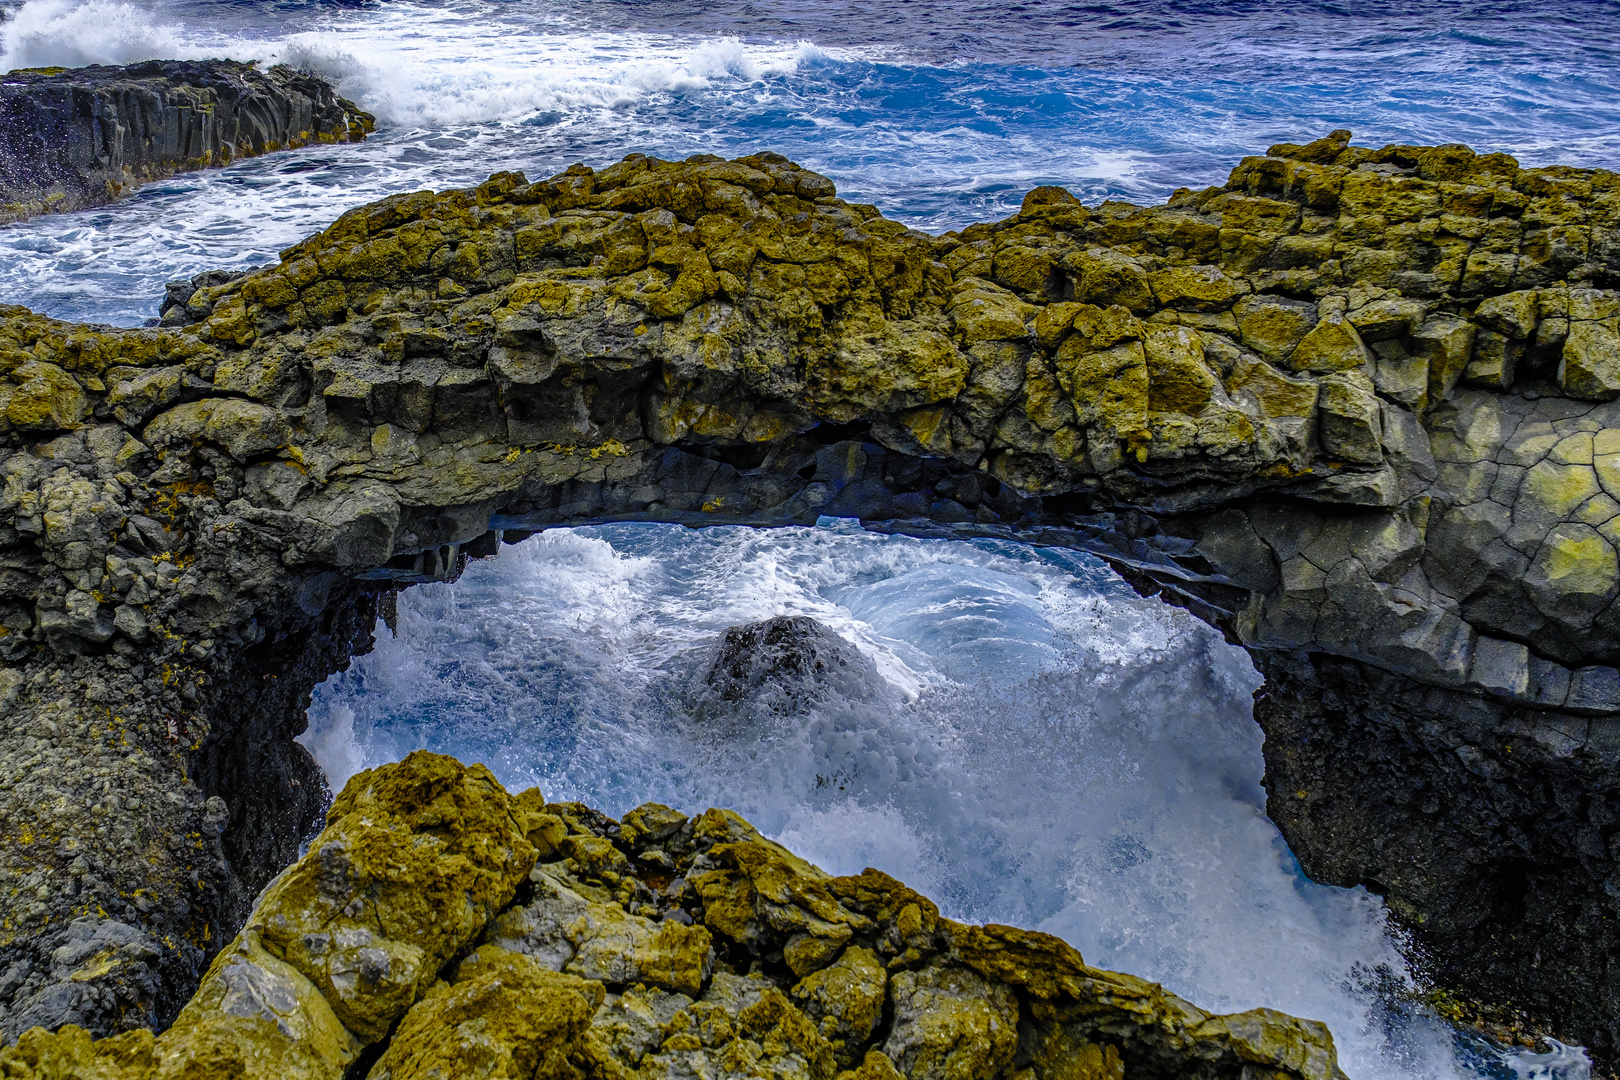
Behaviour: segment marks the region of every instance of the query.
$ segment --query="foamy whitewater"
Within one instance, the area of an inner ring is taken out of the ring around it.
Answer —
[[[377,649],[318,689],[304,740],[334,783],[420,747],[488,763],[508,787],[539,785],[549,798],[582,800],[616,816],[649,799],[694,812],[715,804],[735,808],[773,836],[834,874],[875,866],[932,895],[953,918],[1034,926],[1069,939],[1091,963],[1152,978],[1205,1007],[1224,1011],[1266,1006],[1328,1021],[1352,1078],[1542,1077],[1569,1080],[1589,1074],[1580,1052],[1509,1056],[1466,1044],[1411,1004],[1412,981],[1376,896],[1310,883],[1263,812],[1261,736],[1249,709],[1260,679],[1244,653],[1183,611],[1140,597],[1090,556],[994,542],[923,540],[867,534],[851,523],[824,520],[821,527],[768,530],[627,525],[549,531],[471,566],[458,584],[420,587],[399,594],[396,637],[379,624]],[[870,679],[829,688],[803,712],[718,708],[702,691],[712,647],[727,627],[784,614],[813,616],[875,662]]]
[[[1177,187],[1219,183],[1242,155],[1348,126],[1362,143],[1459,141],[1516,154],[1526,163],[1610,164],[1620,160],[1620,8],[1612,1],[1355,0],[1351,3],[1134,0],[1087,5],[1056,0],[918,0],[900,5],[824,0],[278,0],[0,0],[12,16],[0,25],[0,68],[127,62],[157,56],[279,60],[320,72],[380,119],[381,131],[365,144],[294,152],[155,185],[117,207],[0,229],[0,297],[68,318],[136,325],[153,315],[164,280],[210,268],[257,266],[350,207],[394,192],[475,184],[496,169],[520,169],[539,179],[580,160],[600,166],[633,151],[668,157],[774,149],[833,178],[848,199],[872,202],[912,226],[938,231],[1009,214],[1033,185],[1059,183],[1092,202],[1112,197],[1157,201]]]
[[[306,740],[334,783],[422,746],[489,763],[505,782],[621,812],[651,798],[690,810],[727,804],[834,873],[877,866],[932,894],[953,917],[1037,926],[1070,939],[1092,963],[1149,976],[1211,1009],[1277,1008],[1329,1022],[1353,1079],[1478,1077],[1577,1080],[1590,1074],[1580,1051],[1508,1055],[1465,1041],[1412,1004],[1413,981],[1376,896],[1309,883],[1263,812],[1261,737],[1249,710],[1258,677],[1244,655],[1184,613],[1138,598],[1092,559],[1005,545],[883,538],[834,522],[817,529],[697,531],[640,525],[552,531],[471,567],[459,584],[416,588],[400,595],[398,632],[318,691]],[[1011,213],[1030,186],[1061,183],[1086,199],[1160,200],[1177,187],[1217,183],[1243,154],[1348,126],[1362,143],[1461,141],[1537,163],[1620,163],[1620,5],[1610,0],[1351,0],[1347,3],[1184,0],[855,3],[842,0],[165,0],[0,0],[0,68],[218,56],[289,63],[327,75],[380,121],[368,143],[280,154],[152,185],[114,207],[0,227],[0,298],[63,317],[134,326],[155,315],[164,280],[210,268],[255,266],[355,205],[396,192],[474,184],[499,168],[545,177],[578,160],[601,165],[634,151],[665,157],[775,149],[833,178],[844,196],[936,232]],[[697,685],[710,647],[724,628],[786,612],[819,618],[873,659],[878,675],[822,695],[807,716],[712,709]]]

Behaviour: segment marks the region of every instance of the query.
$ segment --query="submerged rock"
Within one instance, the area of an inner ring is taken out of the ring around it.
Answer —
[[[1095,551],[1135,583],[1217,624],[1269,674],[1260,699],[1272,817],[1319,879],[1382,892],[1448,983],[1552,1017],[1557,1030],[1602,1052],[1620,1040],[1620,871],[1614,811],[1620,792],[1620,176],[1606,170],[1536,169],[1457,146],[1360,148],[1342,133],[1242,160],[1226,183],[1152,207],[1086,206],[1059,188],[1036,189],[1015,216],[935,238],[838,198],[831,182],[773,154],[576,167],[539,183],[506,172],[471,190],[400,195],[354,210],[261,270],[177,287],[159,328],[114,332],[0,308],[0,562],[0,779],[0,1006],[44,1023],[86,1018],[101,1032],[166,1020],[318,815],[323,792],[314,765],[293,743],[309,688],[367,644],[379,597],[412,582],[452,579],[464,562],[547,525],[622,520],[779,525],[839,516],[922,535],[988,536]],[[157,957],[58,969],[41,944],[90,915],[134,927],[161,947]],[[575,834],[538,837],[582,866],[622,874],[617,847]],[[805,927],[782,963],[811,964],[839,942]],[[716,676],[745,700],[758,689],[749,662]]]
[[[662,823],[655,832],[632,830],[572,803],[546,805],[534,790],[511,799],[484,770],[421,751],[350,780],[309,852],[261,896],[245,930],[224,950],[176,1025],[157,1039],[143,1030],[96,1042],[81,1028],[33,1029],[0,1055],[0,1077],[46,1080],[163,1080],[228,1076],[245,1080],[430,1080],[619,1080],[747,1074],[809,1080],[1155,1078],[1340,1080],[1327,1027],[1266,1010],[1216,1017],[1142,980],[1087,967],[1075,949],[1048,935],[995,926],[969,927],[941,917],[933,903],[878,871],[833,878],[770,841],[734,813],[711,809],[695,819],[649,803],[625,819]],[[598,845],[615,851],[615,860],[564,854]]]
[[[0,76],[0,224],[44,212],[69,211],[105,204],[145,183],[183,171],[226,165],[237,159],[311,144],[360,141],[373,129],[373,117],[342,97],[324,80],[281,64],[261,72],[254,65],[226,60],[151,61],[120,67],[15,70]]]

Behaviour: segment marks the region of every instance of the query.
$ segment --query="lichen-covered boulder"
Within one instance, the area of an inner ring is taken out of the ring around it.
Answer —
[[[1018,1046],[1018,1002],[1010,986],[989,982],[971,971],[955,967],[930,965],[917,971],[902,971],[894,976],[891,992],[893,1015],[891,1033],[881,1049],[901,1074],[918,1080],[961,1080],[1003,1074],[1012,1063]]]
[[[593,901],[563,883],[542,866],[529,877],[535,898],[498,916],[485,937],[491,945],[533,958],[547,968],[622,986],[640,983],[694,996],[700,993],[714,962],[709,930],[672,921],[658,922],[626,911],[618,904]]]
[[[1087,967],[1076,950],[1048,935],[997,926],[967,927],[942,917],[930,901],[879,871],[835,878],[790,853],[733,812],[711,809],[695,819],[651,803],[616,821],[579,803],[546,803],[535,790],[510,799],[484,770],[419,752],[350,781],[311,851],[262,895],[246,930],[222,952],[174,1026],[157,1039],[141,1031],[94,1043],[83,1029],[34,1030],[0,1056],[0,1080],[339,1080],[363,1068],[369,1080],[662,1080],[679,1076],[770,1076],[790,1080],[1254,1080],[1342,1080],[1326,1027],[1266,1010],[1213,1016],[1143,980]],[[520,892],[518,871],[535,860],[525,835],[552,834]]]
[[[792,989],[791,994],[801,1009],[817,1023],[822,1033],[834,1046],[839,1063],[846,1067],[854,1065],[854,1048],[868,1044],[882,1017],[887,994],[888,975],[883,962],[873,950],[857,945],[852,945],[844,949],[837,961],[805,976]]]
[[[580,1050],[583,1038],[604,998],[602,984],[557,973],[525,956],[485,945],[461,962],[451,980],[435,984],[393,1032],[387,1050],[367,1074],[369,1080],[575,1080],[579,1074],[567,1059]]]
[[[208,1077],[229,1076],[250,1080],[318,1080],[341,1075],[365,1045],[343,1025],[319,987],[297,968],[262,949],[256,929],[248,929],[217,957],[197,993],[159,1043],[159,1066],[155,1075],[170,1080],[203,1080]]]
[[[346,1028],[367,1043],[380,1039],[437,977],[440,968],[479,933],[510,900],[534,864],[535,852],[513,812],[511,799],[487,769],[418,750],[400,763],[356,774],[333,803],[325,830],[311,843],[308,854],[266,889],[243,933],[257,934],[265,950],[286,960],[319,987]]]
[[[68,1025],[54,1035],[36,1027],[24,1033],[13,1046],[0,1049],[0,1076],[10,1080],[147,1080],[152,1074],[155,1063],[155,1041],[150,1031],[140,1030],[101,1040],[94,1040],[89,1032],[75,1025]]]

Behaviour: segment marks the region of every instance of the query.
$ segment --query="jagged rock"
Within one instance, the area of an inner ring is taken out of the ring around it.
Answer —
[[[627,914],[620,905],[592,902],[540,871],[531,877],[535,899],[515,907],[497,919],[486,940],[492,946],[533,958],[548,969],[615,984],[644,984],[697,996],[712,967],[713,957],[708,930],[675,922],[656,923],[641,915]]]
[[[1477,996],[1513,998],[1600,1052],[1614,1045],[1620,928],[1611,806],[1620,786],[1606,731],[1620,702],[1620,401],[1606,389],[1620,297],[1620,178],[1604,170],[1533,169],[1454,147],[1354,147],[1346,135],[1243,160],[1226,183],[1157,207],[1090,210],[1054,188],[1034,191],[1015,217],[932,238],[837,198],[830,182],[773,155],[575,168],[540,183],[504,173],[469,191],[401,195],[353,211],[265,268],[175,289],[162,328],[111,332],[0,309],[0,651],[21,674],[6,684],[13,719],[0,733],[0,829],[42,836],[41,846],[0,848],[0,908],[17,935],[0,952],[37,996],[56,977],[29,944],[95,906],[167,945],[150,1014],[162,1025],[215,942],[241,923],[250,896],[290,859],[323,794],[312,763],[292,743],[308,688],[367,643],[378,591],[454,576],[466,558],[548,525],[609,520],[782,524],[832,515],[929,535],[987,535],[1080,547],[1219,626],[1288,684],[1277,700],[1308,712],[1303,681],[1340,663],[1397,697],[1352,708],[1387,775],[1493,811],[1460,816],[1460,851],[1422,881],[1384,865],[1397,836],[1434,831],[1417,807],[1388,810],[1323,774],[1291,789],[1307,730],[1262,706],[1274,815],[1307,867],[1382,891],[1432,957]],[[748,927],[750,904],[784,921],[783,965],[812,974],[864,930],[780,899],[784,872],[740,836],[701,876],[726,926]],[[1469,770],[1397,733],[1419,724],[1430,748],[1479,709],[1541,737],[1511,743],[1514,775],[1563,777],[1554,815],[1524,807],[1479,756]],[[526,828],[536,850],[621,876],[639,864],[587,828],[591,815],[549,807]],[[96,836],[92,875],[47,852],[68,835]],[[1336,832],[1287,803],[1301,789],[1332,806]],[[61,789],[109,793],[94,803],[37,799],[44,776]],[[211,796],[229,805],[223,837],[206,826]],[[1523,900],[1478,910],[1475,899],[1516,889]]]
[[[245,928],[319,987],[344,1025],[369,1043],[378,1039],[443,966],[510,900],[536,858],[502,788],[482,765],[464,769],[452,760],[418,752],[397,767],[359,773],[332,804],[326,828],[310,845],[310,855],[276,879],[261,897]]]
[[[491,1080],[572,1080],[579,1075],[568,1060],[583,1049],[583,1040],[604,998],[603,984],[556,973],[525,956],[484,945],[460,964],[452,980],[435,984],[405,1018],[391,1038],[387,1049],[367,1075],[370,1080],[443,1080],[474,1076]]]
[[[893,976],[891,994],[894,1012],[891,1033],[881,1049],[901,1075],[926,1080],[946,1080],[966,1076],[995,1076],[1009,1071],[1018,1047],[1019,1004],[1010,987],[989,983],[974,973],[957,968],[929,966],[917,971],[902,971]]]
[[[734,706],[742,702],[776,713],[796,713],[834,690],[853,700],[865,700],[882,681],[873,662],[848,642],[813,619],[803,616],[785,616],[729,628],[716,648],[702,681],[699,715],[715,712],[721,702]]]
[[[749,1073],[807,1080],[983,1077],[987,1080],[1060,1080],[1088,1061],[1098,1076],[1248,1080],[1257,1075],[1295,1080],[1342,1080],[1327,1027],[1265,1010],[1213,1017],[1151,983],[1089,967],[1059,938],[1005,927],[969,927],[941,918],[930,901],[876,871],[834,878],[770,841],[734,813],[712,809],[693,820],[651,804],[636,811],[640,821],[682,822],[661,838],[673,862],[638,873],[599,869],[555,851],[529,873],[531,896],[497,912],[449,887],[432,854],[453,849],[453,861],[507,867],[515,818],[564,820],[581,835],[619,849],[625,871],[635,850],[619,824],[575,803],[546,804],[534,790],[510,800],[483,770],[421,751],[350,781],[334,806],[335,819],[301,860],[261,896],[248,926],[221,954],[173,1028],[156,1039],[143,1030],[96,1042],[81,1028],[33,1029],[0,1055],[0,1076],[44,1080],[173,1080],[223,1077],[338,1080],[366,1052],[371,1080],[466,1077],[613,1080]],[[284,885],[332,877],[343,895],[359,866],[386,880],[339,916],[382,928],[392,943],[347,980],[327,978],[328,961],[312,962],[308,943],[328,926],[334,897]],[[645,935],[599,930],[656,921],[705,953],[701,968],[672,982],[648,971]],[[806,930],[834,936],[838,945],[813,974],[785,973],[780,958]],[[390,950],[427,958],[409,989],[379,973],[391,966]],[[265,927],[310,926],[313,936],[274,944]],[[587,938],[596,958],[571,973],[580,954],[569,935]],[[468,942],[467,927],[487,940],[447,966],[441,962]],[[408,855],[405,868],[368,861],[361,853]],[[723,959],[710,955],[710,937],[725,942]],[[417,894],[403,887],[411,874],[421,875]]]
[[[151,61],[125,66],[10,71],[0,78],[0,224],[43,212],[67,211],[105,204],[141,184],[187,170],[228,165],[232,160],[317,143],[360,141],[373,129],[373,117],[339,96],[325,80],[280,65],[262,72],[252,65],[226,60]]]
[[[158,1043],[155,1076],[179,1078],[229,1076],[249,1080],[299,1080],[341,1076],[365,1044],[347,1029],[334,1010],[334,1004],[355,1005],[353,992],[344,1003],[332,1000],[295,965],[266,950],[256,929],[249,929],[219,953],[195,996]],[[355,988],[363,993],[377,989],[363,970]],[[385,985],[380,995],[385,1008],[398,1000]]]
[[[152,1075],[155,1062],[153,1037],[150,1031],[140,1030],[97,1041],[83,1028],[69,1024],[53,1035],[38,1027],[25,1031],[14,1047],[0,1051],[0,1074],[11,1080],[23,1080],[69,1078],[73,1080],[144,1080]]]
[[[867,1044],[882,1018],[887,992],[888,977],[882,961],[875,952],[857,944],[845,947],[836,961],[807,975],[794,986],[791,992],[803,1011],[818,1024],[822,1034],[835,1048],[835,1055],[841,1066],[848,1068],[855,1065],[854,1048]]]

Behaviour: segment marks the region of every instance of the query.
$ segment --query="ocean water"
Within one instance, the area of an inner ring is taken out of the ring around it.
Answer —
[[[878,866],[937,897],[952,916],[1039,926],[1073,941],[1091,962],[1153,977],[1210,1009],[1273,1007],[1328,1021],[1353,1079],[1477,1077],[1576,1080],[1590,1073],[1579,1050],[1509,1055],[1461,1039],[1410,1003],[1414,985],[1378,897],[1309,883],[1262,811],[1260,736],[1249,711],[1257,676],[1244,655],[1186,614],[1140,598],[1087,557],[1004,545],[884,538],[832,521],[819,528],[767,531],[628,526],[552,531],[471,567],[462,581],[402,593],[397,633],[318,690],[306,740],[336,786],[354,771],[424,746],[487,761],[505,781],[620,812],[651,798],[687,809],[728,804],[832,872]],[[709,0],[0,0],[0,68],[215,56],[291,63],[329,75],[380,122],[368,143],[291,152],[153,184],[115,207],[0,227],[0,300],[75,319],[133,326],[156,314],[164,280],[210,268],[255,266],[357,204],[395,192],[473,184],[498,168],[546,176],[578,160],[601,166],[627,154],[783,152],[910,225],[936,232],[1009,214],[1032,185],[1060,183],[1086,199],[1159,200],[1178,187],[1219,183],[1242,155],[1348,126],[1362,143],[1460,141],[1536,163],[1620,164],[1620,4],[1610,0],[931,0]],[[699,686],[708,650],[725,627],[782,613],[811,614],[872,659],[866,677],[825,692],[792,718],[756,708],[716,712]]]
[[[670,0],[142,0],[3,0],[10,17],[0,25],[0,68],[125,62],[155,56],[218,56],[287,62],[325,73],[380,120],[381,130],[368,144],[297,152],[154,185],[119,207],[0,229],[0,297],[66,317],[133,325],[153,315],[164,279],[213,267],[258,265],[353,205],[399,191],[473,184],[495,169],[521,169],[536,179],[579,161],[602,165],[633,151],[669,157],[775,149],[833,178],[844,195],[936,232],[1009,214],[1031,186],[1060,183],[1087,199],[1159,200],[1177,187],[1219,183],[1242,155],[1348,126],[1362,141],[1459,141],[1516,154],[1527,163],[1615,164],[1620,158],[1620,5],[1610,0],[1103,0],[724,0],[698,5]]]
[[[377,648],[317,689],[304,741],[334,783],[421,747],[486,762],[510,788],[539,785],[549,798],[582,800],[616,816],[649,799],[694,812],[715,804],[736,809],[773,836],[834,874],[876,866],[936,898],[947,916],[1037,927],[1070,940],[1092,964],[1142,974],[1215,1011],[1269,1006],[1327,1022],[1353,1079],[1480,1077],[1574,1080],[1590,1075],[1582,1051],[1504,1054],[1464,1040],[1411,1002],[1417,990],[1377,896],[1309,882],[1263,810],[1261,736],[1250,711],[1259,677],[1244,653],[1183,611],[1139,596],[1091,556],[997,542],[922,540],[865,533],[856,524],[826,519],[818,527],[765,530],[631,524],[548,531],[469,567],[460,582],[414,588],[398,595],[397,636],[379,624]],[[815,617],[873,661],[786,710],[766,702],[725,703],[705,687],[715,645],[727,627],[785,614]]]

